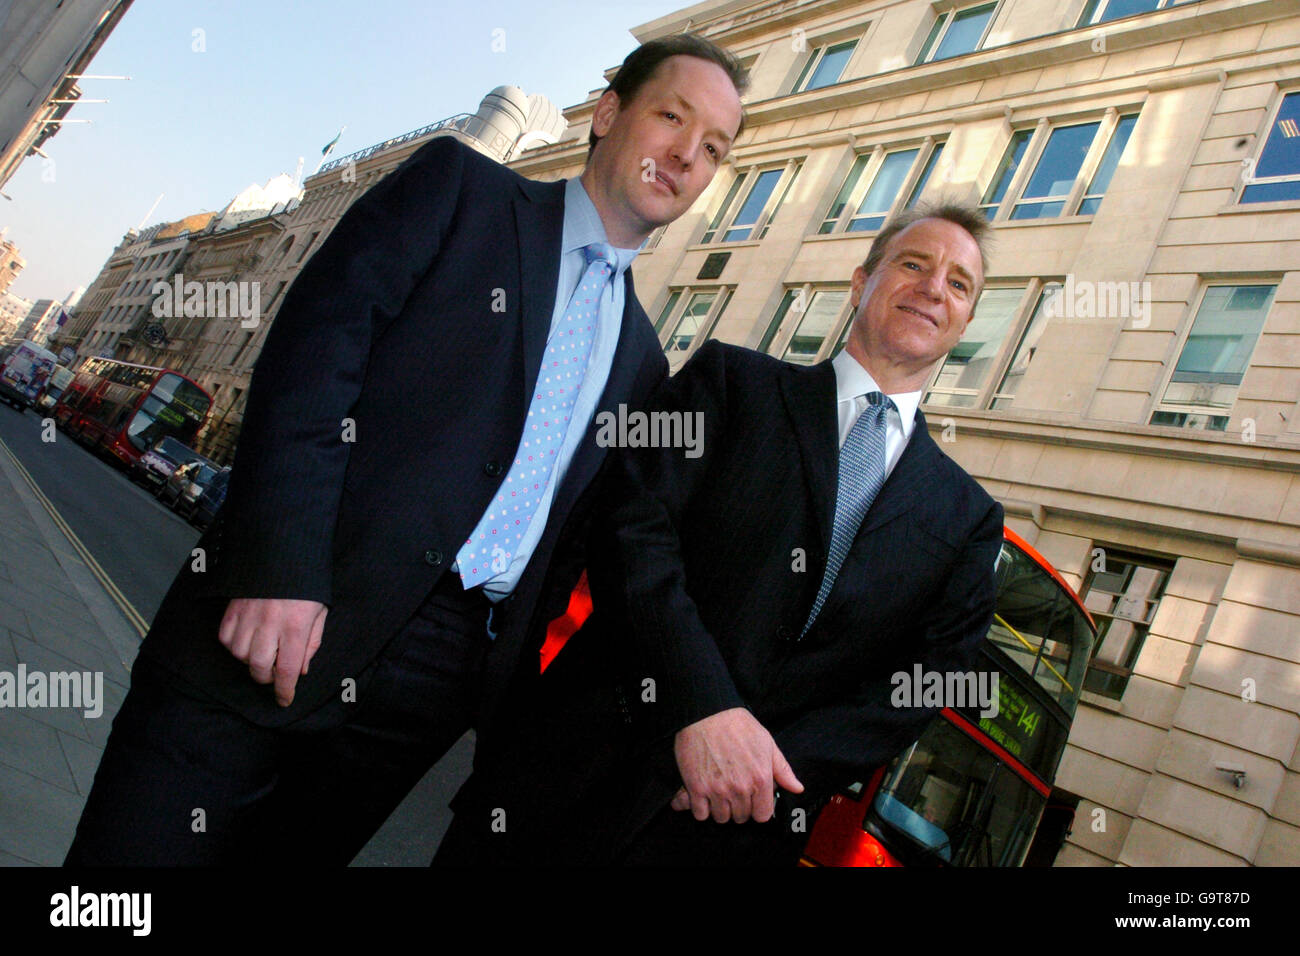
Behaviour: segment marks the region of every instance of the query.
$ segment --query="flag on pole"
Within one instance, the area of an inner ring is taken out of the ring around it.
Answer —
[[[343,131],[347,127],[342,127],[339,132],[322,150],[322,156],[326,156],[330,154],[340,139]]]

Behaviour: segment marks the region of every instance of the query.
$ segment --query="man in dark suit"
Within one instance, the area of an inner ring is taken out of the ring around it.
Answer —
[[[508,748],[481,756],[440,862],[559,860],[638,863],[793,863],[822,801],[914,741],[938,708],[892,704],[894,673],[967,671],[991,621],[1003,511],[930,437],[918,406],[928,374],[965,332],[983,284],[985,222],[977,210],[945,206],[887,224],[852,279],[853,324],[843,354],[812,368],[793,366],[744,349],[709,341],[650,403],[653,412],[699,414],[703,424],[702,455],[664,448],[627,450],[594,534],[589,567],[594,612],[523,701]],[[519,823],[510,842],[487,840],[482,823],[489,809]]]
[[[666,364],[626,269],[649,232],[682,214],[707,185],[740,129],[743,73],[730,55],[693,36],[657,40],[633,52],[594,109],[589,162],[579,181],[532,183],[450,139],[435,139],[357,201],[290,289],[257,364],[226,504],[172,587],[144,643],[69,857],[69,863],[348,862],[429,766],[474,723],[490,738],[493,711],[511,684],[533,616],[544,613],[550,565],[582,540],[592,489],[605,457],[588,424],[598,410],[642,402],[666,374]]]

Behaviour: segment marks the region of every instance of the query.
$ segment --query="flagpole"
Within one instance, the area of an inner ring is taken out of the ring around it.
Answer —
[[[341,127],[338,133],[322,150],[322,156],[317,166],[312,175],[318,173],[325,163],[327,158],[341,138],[343,132],[347,129],[346,125]]]

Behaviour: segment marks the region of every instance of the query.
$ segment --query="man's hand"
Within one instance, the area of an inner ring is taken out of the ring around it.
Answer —
[[[775,785],[798,794],[803,788],[767,730],[744,708],[734,708],[711,716],[688,726],[676,735],[675,756],[684,785],[670,804],[674,810],[691,809],[695,819],[703,821],[711,815],[716,822],[766,822],[774,815]]]
[[[219,641],[239,660],[247,664],[254,680],[262,684],[274,683],[277,702],[284,707],[291,705],[298,677],[307,673],[309,663],[321,643],[327,607],[319,602],[293,599],[239,599],[231,600],[219,628]]]

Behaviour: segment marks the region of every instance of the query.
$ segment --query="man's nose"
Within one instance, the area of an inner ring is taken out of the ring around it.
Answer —
[[[935,301],[941,298],[940,279],[938,271],[931,269],[923,272],[918,279],[916,288],[919,293]]]
[[[694,162],[702,144],[698,136],[688,133],[684,133],[675,139],[670,150],[671,156],[685,169],[689,169]]]

